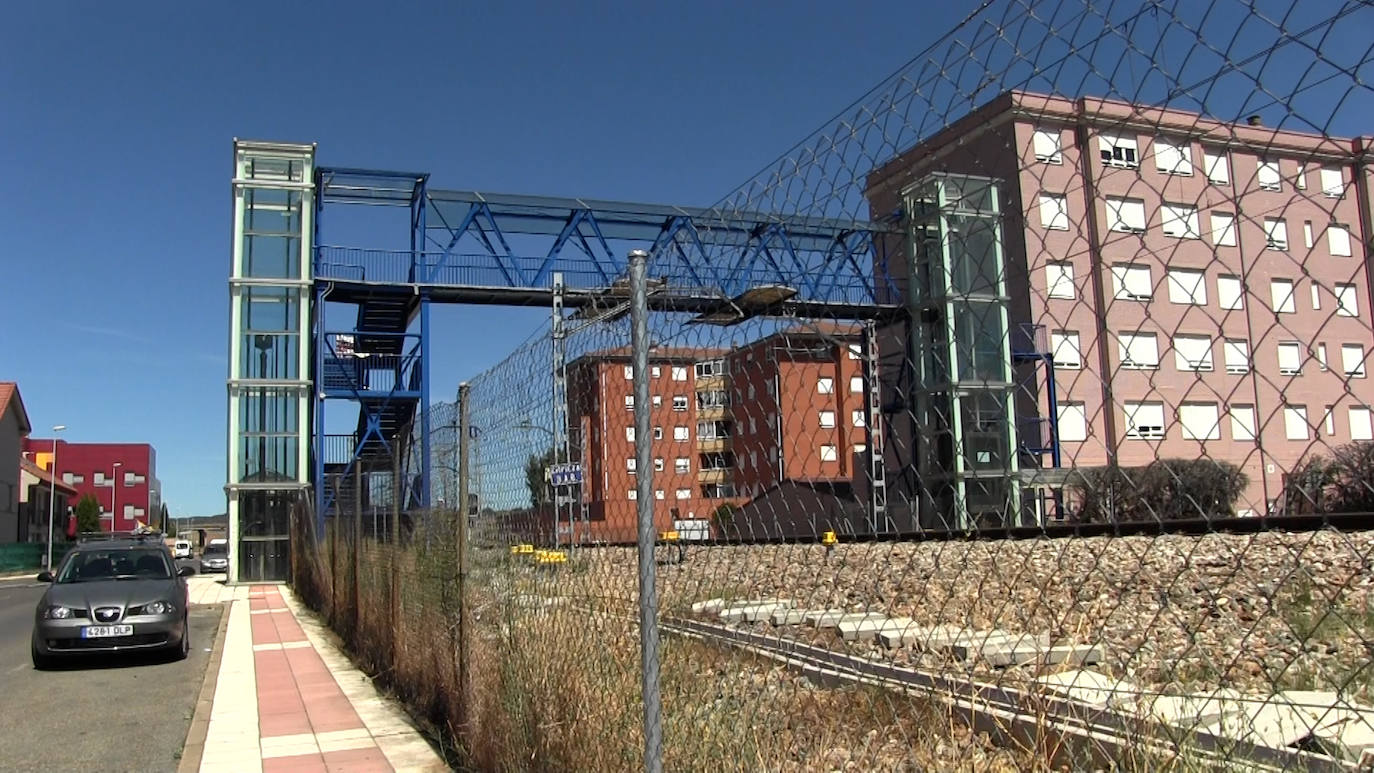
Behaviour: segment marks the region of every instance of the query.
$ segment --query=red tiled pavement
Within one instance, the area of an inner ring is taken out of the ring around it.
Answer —
[[[319,754],[308,754],[283,757],[269,758],[262,760],[262,773],[327,773],[328,769],[323,756]],[[383,770],[390,770],[389,767]]]
[[[323,756],[329,773],[373,773],[379,771],[394,771],[392,767],[378,747],[367,748],[339,751],[325,752]]]

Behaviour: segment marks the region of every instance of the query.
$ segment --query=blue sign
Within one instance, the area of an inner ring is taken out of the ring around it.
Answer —
[[[556,487],[582,484],[583,476],[581,465],[577,463],[569,463],[567,464],[554,465],[549,468],[550,481]]]

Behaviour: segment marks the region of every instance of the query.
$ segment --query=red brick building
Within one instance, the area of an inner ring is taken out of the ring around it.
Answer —
[[[151,445],[144,443],[73,443],[57,440],[57,473],[62,481],[76,490],[77,494],[72,499],[73,506],[87,494],[95,496],[102,508],[102,528],[117,531],[134,529],[137,521],[160,528],[161,489],[156,474],[156,451]],[[29,438],[25,440],[24,453],[40,468],[51,469],[53,439]]]

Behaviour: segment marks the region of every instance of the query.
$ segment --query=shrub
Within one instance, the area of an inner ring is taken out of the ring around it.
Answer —
[[[1077,469],[1071,472],[1067,485],[1079,503],[1076,520],[1087,522],[1118,522],[1228,517],[1234,514],[1234,505],[1248,483],[1248,477],[1235,464],[1208,459],[1162,459],[1144,466],[1130,467],[1111,466]]]
[[[1353,442],[1333,449],[1331,459],[1316,454],[1307,458],[1285,477],[1284,498],[1284,513],[1291,514],[1361,512],[1374,512],[1374,442]]]

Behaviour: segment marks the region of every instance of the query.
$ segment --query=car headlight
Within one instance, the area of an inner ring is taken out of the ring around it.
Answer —
[[[134,615],[164,615],[173,613],[176,609],[175,605],[167,601],[154,601],[147,604],[129,609],[127,614]]]
[[[73,610],[69,608],[59,605],[48,605],[42,609],[41,615],[43,619],[69,619],[73,617]]]

